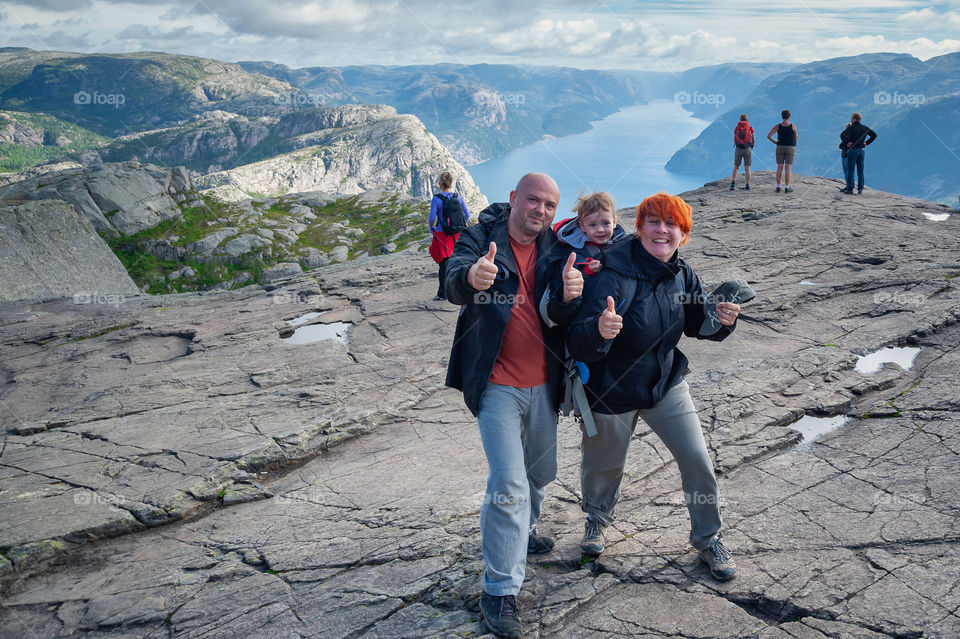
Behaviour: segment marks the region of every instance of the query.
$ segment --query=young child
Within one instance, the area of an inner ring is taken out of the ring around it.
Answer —
[[[578,216],[557,222],[553,229],[558,241],[548,257],[555,267],[551,268],[550,299],[543,312],[545,321],[549,324],[567,325],[575,313],[575,309],[568,313],[560,312],[557,293],[563,290],[562,281],[563,267],[571,252],[576,253],[575,266],[581,269],[586,276],[594,275],[601,270],[603,251],[627,236],[624,230],[618,223],[613,198],[606,192],[602,191],[580,196],[572,210]]]

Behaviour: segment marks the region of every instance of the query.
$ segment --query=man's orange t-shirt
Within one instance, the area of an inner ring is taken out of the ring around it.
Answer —
[[[537,308],[535,285],[535,272],[537,253],[536,242],[521,245],[511,238],[510,242],[520,279],[517,296],[502,338],[500,349],[489,382],[521,388],[529,388],[547,383],[549,379],[545,348]]]

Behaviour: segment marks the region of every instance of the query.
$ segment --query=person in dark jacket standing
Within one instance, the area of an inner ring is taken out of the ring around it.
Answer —
[[[454,244],[459,234],[449,235],[444,233],[441,221],[441,216],[443,209],[443,200],[453,197],[457,198],[462,208],[465,222],[469,223],[469,211],[465,202],[454,191],[454,177],[450,172],[444,171],[439,178],[440,192],[432,197],[428,221],[432,237],[429,253],[434,260],[439,266],[438,281],[438,290],[433,300],[440,300],[445,298],[444,287],[445,268],[448,259],[452,253]]]
[[[555,478],[557,470],[557,410],[563,366],[563,332],[546,326],[538,315],[538,304],[549,283],[548,260],[537,258],[548,254],[556,240],[550,228],[560,196],[556,182],[547,175],[534,173],[523,176],[511,193],[509,204],[493,204],[479,214],[479,223],[462,231],[447,265],[445,290],[448,301],[462,305],[450,356],[446,384],[463,392],[465,403],[476,418],[488,466],[486,493],[479,517],[485,566],[480,604],[486,626],[500,637],[521,637],[522,629],[515,598],[524,580],[526,553],[545,553],[553,548],[554,540],[538,533],[537,526],[546,485]],[[572,253],[563,266],[563,303],[579,305],[584,276],[573,265],[576,256]]]
[[[786,194],[791,192],[790,181],[791,181],[792,165],[794,161],[798,135],[796,127],[790,120],[791,114],[790,110],[784,109],[781,114],[782,122],[773,126],[767,136],[769,140],[777,145],[775,158],[777,165],[776,177],[777,181],[776,192],[781,192],[781,176],[783,176]],[[773,138],[773,133],[777,133],[777,139]]]
[[[614,521],[629,444],[640,417],[644,420],[670,450],[678,464],[691,523],[690,541],[715,578],[726,581],[735,577],[735,565],[720,538],[721,519],[719,489],[687,383],[682,377],[689,361],[677,347],[680,336],[700,337],[709,300],[694,270],[678,257],[678,247],[687,241],[692,225],[691,207],[678,197],[658,192],[636,207],[636,236],[617,245],[607,252],[603,270],[590,282],[579,312],[568,332],[567,344],[572,357],[591,364],[586,393],[598,434],[583,438],[581,468],[582,508],[588,514],[581,546],[583,554],[598,556],[604,549],[603,529]],[[705,338],[720,341],[732,333],[740,308],[737,304],[722,302],[715,305],[720,330]],[[624,299],[628,277],[637,280],[631,301]]]
[[[841,140],[845,142],[847,147],[847,156],[846,187],[843,192],[849,194],[853,194],[853,181],[854,169],[857,173],[857,193],[861,195],[864,187],[864,173],[865,147],[873,142],[878,137],[875,132],[861,123],[861,113],[852,113],[850,124],[841,135]]]

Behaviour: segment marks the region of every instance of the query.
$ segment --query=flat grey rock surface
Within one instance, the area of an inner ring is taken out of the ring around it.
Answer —
[[[487,469],[474,420],[442,379],[458,307],[434,300],[436,267],[427,256],[404,253],[325,266],[273,288],[129,299],[119,306],[74,304],[72,300],[0,306],[0,401],[4,431],[0,457],[0,627],[6,637],[448,637],[485,635],[477,605],[482,565],[478,522]],[[721,344],[684,339],[680,345],[691,361],[690,384],[724,495],[725,538],[739,566],[738,579],[721,585],[710,577],[687,542],[689,524],[675,464],[663,444],[641,423],[631,448],[617,522],[607,531],[608,550],[589,563],[579,554],[579,431],[572,419],[560,419],[560,476],[547,490],[541,529],[558,540],[551,554],[530,557],[520,605],[528,637],[745,637],[805,639],[960,636],[960,514],[956,372],[960,364],[960,214],[936,223],[922,214],[951,212],[944,207],[868,190],[861,197],[839,195],[839,181],[796,177],[792,195],[774,194],[768,174],[760,172],[750,192],[728,192],[725,180],[684,195],[694,208],[693,239],[680,252],[708,284],[744,277],[757,292],[731,337]],[[909,370],[891,364],[869,375],[854,370],[858,357],[892,344],[921,349]],[[850,415],[847,424],[806,444],[789,425],[804,415]],[[313,324],[338,327],[340,337],[292,345],[281,337]]]
[[[48,300],[77,295],[79,301],[102,304],[121,304],[127,295],[138,295],[139,290],[117,257],[97,234],[89,220],[67,203],[57,200],[25,201],[0,201],[0,302]]]

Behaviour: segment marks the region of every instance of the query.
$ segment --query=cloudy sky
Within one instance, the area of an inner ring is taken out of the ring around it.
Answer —
[[[356,64],[471,63],[475,62],[549,64],[601,69],[681,70],[695,66],[736,61],[782,61],[799,62],[879,51],[905,52],[922,59],[960,50],[960,0],[932,4],[910,0],[794,0],[780,4],[766,0],[734,2],[679,0],[670,2],[572,1],[545,2],[508,0],[427,2],[411,0],[0,0],[0,46],[23,46],[35,49],[86,52],[166,51],[229,60],[271,60],[293,66],[338,66]]]

